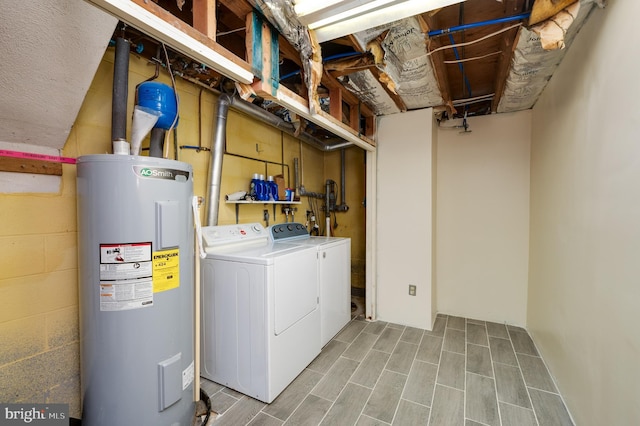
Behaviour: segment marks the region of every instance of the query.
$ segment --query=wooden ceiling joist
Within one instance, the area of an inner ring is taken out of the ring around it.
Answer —
[[[264,90],[268,90],[270,95],[274,95],[279,86],[279,54],[278,33],[261,16],[254,12],[246,15],[246,45],[247,57],[255,76],[260,79],[262,84],[257,85],[253,88],[259,96],[265,97]]]
[[[507,77],[511,67],[511,62],[515,48],[517,45],[520,32],[520,28],[513,28],[503,34],[501,44],[502,44],[498,67],[498,71],[495,76],[494,85],[494,91],[495,95],[491,103],[491,110],[494,114],[496,112],[504,91]]]
[[[441,95],[450,115],[453,116],[456,111],[453,105],[453,100],[449,88],[448,76],[445,68],[443,51],[441,50],[430,55],[431,62]],[[423,14],[418,17],[418,21],[424,34],[427,34],[432,28],[432,14]],[[426,39],[427,50],[432,51],[437,49],[443,45],[438,38],[431,40]]]
[[[197,30],[205,35],[209,38],[215,41],[216,39],[216,0],[201,0],[193,2],[192,10],[193,16],[193,27]]]
[[[89,0],[90,2],[121,20],[153,37],[157,40],[166,44],[186,56],[198,61],[225,76],[241,83],[249,83],[253,81],[253,75],[248,64],[204,34],[182,21],[154,3],[143,0]]]

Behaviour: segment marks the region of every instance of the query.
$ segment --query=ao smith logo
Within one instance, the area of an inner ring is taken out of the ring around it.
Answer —
[[[143,168],[140,172],[141,175],[147,177],[156,177],[169,178],[173,178],[173,173],[169,172],[171,171],[166,171],[155,169]]]
[[[135,173],[139,176],[147,178],[165,179],[174,180],[179,180],[184,181],[189,179],[190,175],[188,171],[179,170],[175,169],[157,168],[151,167],[133,166]]]

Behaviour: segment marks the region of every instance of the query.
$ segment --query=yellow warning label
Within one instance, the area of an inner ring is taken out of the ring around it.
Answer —
[[[176,249],[154,252],[152,260],[153,262],[153,293],[163,292],[171,289],[178,288],[180,284],[179,279],[179,249]]]

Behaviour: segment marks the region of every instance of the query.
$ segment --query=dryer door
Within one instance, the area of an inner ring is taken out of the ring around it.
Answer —
[[[274,332],[278,336],[304,317],[318,308],[318,286],[317,253],[316,249],[310,247],[280,256],[275,259],[274,266]]]

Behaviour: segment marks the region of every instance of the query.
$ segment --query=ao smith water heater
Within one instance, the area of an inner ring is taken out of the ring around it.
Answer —
[[[81,321],[81,349],[83,413],[82,426],[149,425],[190,426],[194,415],[194,266],[192,202],[193,192],[193,170],[189,164],[172,160],[131,155],[89,155],[78,158],[77,169],[79,278]]]

